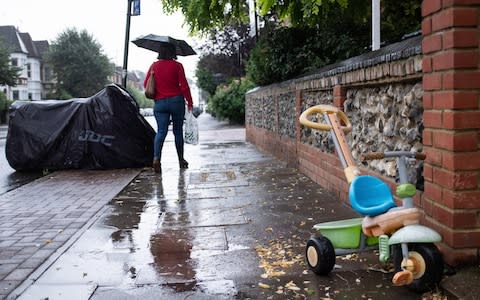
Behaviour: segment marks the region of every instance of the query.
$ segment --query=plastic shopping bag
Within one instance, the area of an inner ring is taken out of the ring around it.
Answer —
[[[198,124],[196,119],[193,115],[192,112],[187,111],[185,115],[186,121],[185,119],[184,126],[184,142],[188,144],[198,145],[198,139],[199,141]]]

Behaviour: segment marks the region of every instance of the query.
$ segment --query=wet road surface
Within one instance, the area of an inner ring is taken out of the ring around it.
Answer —
[[[311,227],[320,222],[359,217],[353,211],[308,178],[244,141],[244,129],[218,126],[207,114],[198,119],[210,125],[200,133],[200,145],[186,145],[186,157],[190,164],[188,170],[179,170],[173,143],[168,141],[164,147],[161,175],[155,174],[148,168],[144,169],[125,189],[110,201],[105,210],[65,253],[44,269],[43,275],[22,294],[19,299],[217,299],[421,299],[421,295],[411,292],[403,287],[392,287],[391,282],[392,273],[378,272],[378,260],[374,252],[337,257],[335,270],[327,276],[318,276],[309,271],[304,261],[304,246],[311,234]]]

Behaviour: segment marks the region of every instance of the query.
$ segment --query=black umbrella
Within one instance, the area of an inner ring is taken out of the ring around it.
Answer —
[[[187,44],[184,40],[180,40],[173,38],[169,36],[163,36],[152,34],[141,36],[134,40],[132,42],[136,45],[143,48],[157,52],[163,47],[167,47],[170,45],[174,45],[176,49],[176,55],[183,56],[196,55],[196,53],[191,46]]]

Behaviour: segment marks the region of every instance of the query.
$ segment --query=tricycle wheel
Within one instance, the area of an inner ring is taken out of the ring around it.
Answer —
[[[322,236],[318,237],[313,237],[308,240],[306,247],[306,257],[307,263],[310,269],[315,273],[319,275],[327,275],[333,268],[335,264],[335,253],[334,248],[332,244],[328,238]]]
[[[416,244],[408,244],[409,250],[409,259],[412,259],[415,263],[415,269],[413,272],[413,282],[407,286],[410,290],[421,293],[434,289],[435,289],[442,278],[444,265],[442,256],[436,245],[429,243],[418,243]],[[395,245],[393,249],[393,255],[395,268],[397,272],[402,270],[401,266],[403,259],[401,247],[400,245]]]

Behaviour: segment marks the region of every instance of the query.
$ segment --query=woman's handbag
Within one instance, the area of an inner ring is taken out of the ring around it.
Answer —
[[[184,132],[184,142],[188,144],[197,145],[199,141],[198,123],[192,112],[187,111],[185,115]]]
[[[145,91],[145,96],[149,99],[155,99],[155,95],[156,93],[155,88],[155,84],[154,73],[152,72],[147,83]]]

